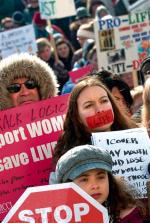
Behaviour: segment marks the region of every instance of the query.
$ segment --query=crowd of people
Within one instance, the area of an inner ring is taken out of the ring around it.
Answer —
[[[64,123],[63,131],[59,138],[53,154],[53,161],[56,166],[56,172],[50,174],[49,184],[58,183],[73,182],[84,190],[101,204],[103,204],[108,210],[110,219],[110,223],[140,223],[144,222],[144,208],[140,202],[121,178],[117,177],[112,174],[112,159],[109,152],[92,145],[91,136],[92,132],[100,132],[117,131],[141,127],[145,126],[150,137],[150,79],[149,75],[150,69],[150,57],[146,58],[142,63],[139,71],[143,78],[143,85],[132,88],[118,75],[106,70],[98,68],[95,38],[94,31],[94,18],[104,19],[111,18],[117,14],[117,7],[112,10],[103,1],[97,0],[75,0],[76,11],[76,15],[61,19],[52,19],[52,33],[48,28],[46,20],[42,19],[39,10],[39,5],[38,0],[18,0],[6,1],[0,0],[0,31],[3,32],[29,24],[33,24],[36,39],[37,49],[37,55],[31,55],[27,52],[9,56],[0,60],[0,110],[11,108],[60,95],[70,92],[69,102]],[[84,67],[91,64],[92,70],[86,76],[81,78],[75,85],[69,77],[69,72]],[[105,117],[103,122],[98,122],[101,116]],[[122,1],[111,1],[112,6],[116,2],[120,3]],[[122,14],[127,13],[122,6]]]
[[[46,20],[41,18],[38,0],[18,0],[16,1],[12,0],[7,2],[0,0],[0,10],[1,14],[0,21],[0,31],[2,32],[27,25],[33,24],[38,51],[37,54],[40,58],[48,63],[53,69],[58,80],[59,84],[59,94],[62,94],[67,91],[62,88],[65,84],[65,89],[67,88],[66,84],[67,80],[70,86],[69,76],[68,72],[79,68],[87,65],[88,64],[93,64],[93,69],[97,69],[97,63],[95,44],[94,27],[93,22],[96,17],[105,19],[113,16],[111,14],[115,15],[115,11],[111,9],[113,9],[113,2],[108,4],[108,2],[106,7],[104,1],[96,0],[75,0],[76,14],[77,15],[59,19],[51,19],[51,30]],[[12,6],[10,8],[10,1]],[[53,44],[53,38],[55,44]],[[57,59],[55,58],[57,53]],[[94,41],[91,43],[92,39]]]

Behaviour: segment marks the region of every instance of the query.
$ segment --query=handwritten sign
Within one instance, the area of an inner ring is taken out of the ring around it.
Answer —
[[[150,18],[149,16],[150,10],[145,11],[133,13],[133,12],[128,15],[117,17],[110,18],[106,20],[99,20],[95,21],[95,30],[97,50],[98,58],[98,62],[99,68],[103,68],[107,70],[111,70],[115,73],[120,74],[130,72],[134,70],[139,70],[140,65],[144,58],[148,57],[150,54]]]
[[[21,195],[27,187],[31,186],[35,186],[48,184],[48,181],[50,172],[54,170],[52,163],[53,150],[57,142],[58,137],[61,132],[63,128],[63,124],[67,107],[67,103],[68,95],[65,95],[45,100],[28,105],[26,105],[0,112],[0,220],[4,219],[3,218],[12,206]]]
[[[139,197],[146,197],[147,195],[146,187],[146,183],[150,176],[149,175],[147,169],[148,164],[150,160],[149,158],[150,156],[150,141],[149,137],[145,128],[136,128],[134,129],[118,131],[114,131],[105,133],[92,133],[92,137],[93,143],[94,145],[98,145],[101,148],[107,149],[110,153],[112,157],[113,161],[113,174],[121,176],[137,189],[137,192],[139,192]]]
[[[75,15],[76,14],[75,5],[73,0],[64,0],[63,1],[61,0],[39,0],[39,4],[41,16],[44,20],[45,19],[62,18]],[[62,11],[62,6],[63,6],[63,10]],[[63,5],[61,4],[63,3]]]
[[[73,83],[77,83],[79,79],[85,76],[91,72],[92,72],[93,68],[92,65],[88,65],[84,67],[76,70],[72,71],[69,72],[69,75]]]
[[[35,53],[37,52],[37,48],[35,36],[33,25],[29,25],[25,26],[14,29],[8,31],[0,32],[0,58],[4,58],[12,54],[23,52]]]

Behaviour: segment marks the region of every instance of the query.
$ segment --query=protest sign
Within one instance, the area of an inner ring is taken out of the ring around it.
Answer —
[[[91,72],[93,68],[92,65],[88,65],[84,67],[76,70],[72,71],[69,72],[69,75],[73,83],[77,83],[77,81],[81,78],[85,76]]]
[[[139,70],[139,67],[144,58],[150,55],[150,25],[149,27],[150,21],[150,10],[145,11],[133,13],[123,16],[110,18],[105,20],[99,20],[95,21],[95,30],[97,50],[99,68],[103,68],[107,70],[111,70],[115,73],[123,73],[130,72],[133,70]]]
[[[33,25],[27,25],[22,27],[21,27],[9,30],[9,31],[0,32],[0,58],[4,58],[12,54],[24,52],[32,53],[32,54],[37,52],[37,48],[35,36]]]
[[[94,221],[94,223],[109,223],[107,209],[105,208],[85,192],[74,183],[67,183],[63,184],[59,184],[48,186],[43,186],[31,188],[28,188],[13,207],[6,217],[2,223],[8,223],[15,222],[20,223],[24,221],[27,222],[40,222],[63,223],[70,223],[81,222],[88,223]]]
[[[149,137],[145,128],[136,128],[134,129],[125,130],[119,131],[115,131],[104,133],[105,132],[99,133],[92,133],[92,140],[94,145],[98,145],[101,148],[107,149],[110,153],[112,157],[113,161],[113,174],[121,176],[137,189],[138,194],[139,192],[139,197],[146,197],[147,195],[146,187],[146,183],[150,176],[148,173],[147,167],[150,159],[149,160],[150,154],[150,141]]]
[[[48,182],[50,172],[53,170],[52,159],[53,150],[56,144],[58,137],[61,132],[63,128],[63,124],[67,107],[67,101],[68,95],[63,95],[65,96],[54,97],[50,99],[40,101],[29,105],[25,105],[0,112],[0,219],[1,221],[12,206],[21,195],[27,187],[32,186],[46,185]]]
[[[63,0],[63,3],[62,0],[39,0],[39,4],[41,16],[44,19],[53,19],[62,18],[75,15],[76,14],[75,5],[74,1],[72,0]],[[62,9],[63,6],[63,11]]]

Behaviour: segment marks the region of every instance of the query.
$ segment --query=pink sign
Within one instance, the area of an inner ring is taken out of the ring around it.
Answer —
[[[69,74],[70,77],[73,83],[76,83],[78,80],[79,79],[85,76],[90,73],[93,69],[92,65],[88,65],[84,67],[74,71],[70,71]]]
[[[58,137],[61,132],[63,128],[63,123],[65,118],[65,114],[67,109],[67,103],[68,95],[64,95],[62,96],[56,97],[38,102],[32,104],[19,107],[0,112],[0,220],[2,220],[9,210],[25,190],[29,186],[47,185],[50,173],[54,168],[52,164],[52,158],[53,150],[56,144]]]

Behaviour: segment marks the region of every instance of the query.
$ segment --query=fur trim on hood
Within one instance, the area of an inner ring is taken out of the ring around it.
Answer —
[[[39,92],[41,100],[49,98],[57,95],[58,91],[58,86],[57,82],[56,77],[53,71],[46,62],[45,62],[36,56],[34,55],[30,55],[27,53],[22,53],[20,54],[15,54],[8,57],[0,61],[0,81],[3,83],[3,87],[7,90],[7,86],[11,84],[13,80],[20,78],[25,78],[32,79],[36,81],[39,87]],[[0,92],[2,91],[3,93],[3,89],[1,89]]]
[[[6,88],[2,82],[0,82],[0,110],[5,110],[3,109],[9,108],[13,106],[11,100],[9,96],[9,93]]]

